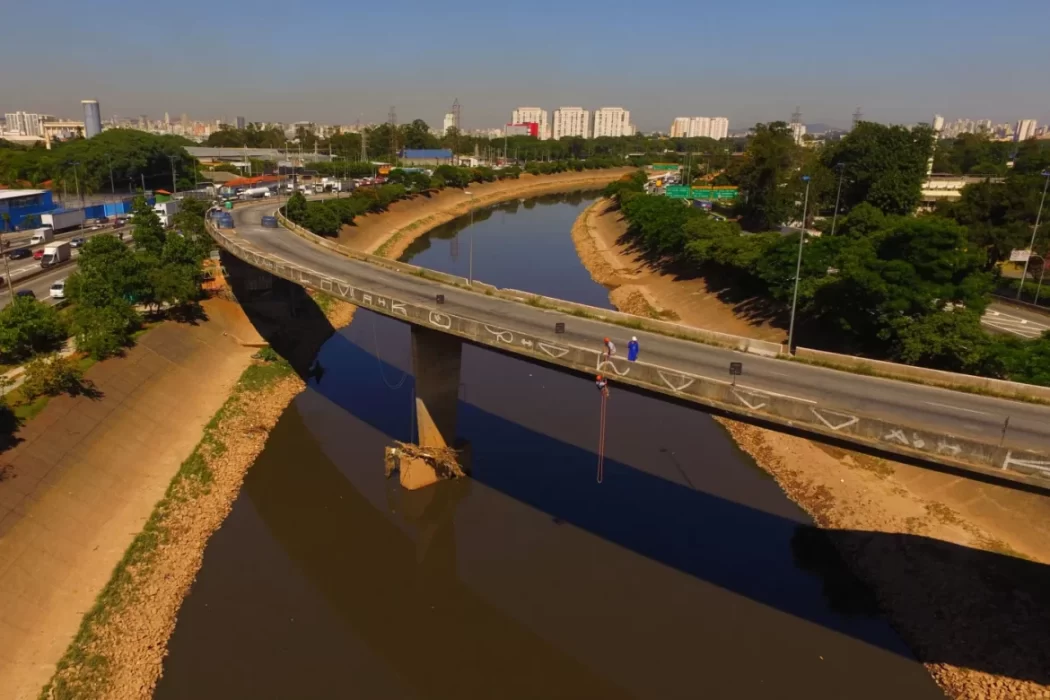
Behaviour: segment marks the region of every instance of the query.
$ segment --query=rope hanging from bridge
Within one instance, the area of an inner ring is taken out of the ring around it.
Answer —
[[[395,385],[388,381],[383,370],[381,357],[376,329],[375,317],[373,315],[372,322],[372,330],[378,369],[381,379],[388,389],[397,390],[401,388],[407,379],[408,373],[406,370],[401,378]]]
[[[608,388],[603,388],[600,392],[601,396],[600,413],[600,426],[599,435],[598,454],[597,473],[596,480],[600,485],[603,481],[604,473],[605,442],[606,434],[606,421],[608,394]]]

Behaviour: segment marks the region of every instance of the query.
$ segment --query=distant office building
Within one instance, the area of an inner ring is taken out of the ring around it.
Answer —
[[[620,107],[601,107],[594,112],[594,118],[592,136],[596,138],[601,137],[619,137],[627,135],[630,124],[630,112]]]
[[[99,103],[95,100],[82,100],[82,104],[84,112],[85,138],[92,138],[102,132],[101,116]]]
[[[164,117],[164,123],[166,127],[170,127],[171,123],[170,118],[170,114],[167,112],[165,112]]]
[[[1035,136],[1037,125],[1036,119],[1023,119],[1018,121],[1014,133],[1014,140],[1018,142],[1026,140]]]
[[[534,123],[538,125],[538,130],[537,137],[542,140],[550,138],[548,118],[548,111],[537,107],[519,107],[512,112],[512,123],[517,124]]]
[[[7,131],[15,135],[28,136],[42,136],[42,131],[41,124],[47,116],[34,113],[18,112],[5,114],[5,119],[7,127]]]
[[[444,115],[442,131],[442,134],[446,134],[455,127],[455,115],[452,111]]]
[[[236,116],[236,128],[240,130],[245,129],[246,125],[246,121],[245,117],[241,116]]]
[[[566,137],[575,137],[590,138],[590,112],[580,107],[560,107],[554,111],[552,133],[552,138],[556,140]]]

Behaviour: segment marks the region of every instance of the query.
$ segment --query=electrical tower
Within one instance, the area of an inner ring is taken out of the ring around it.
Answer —
[[[388,122],[390,129],[391,146],[392,162],[396,163],[397,153],[397,118],[395,106],[391,106],[388,115]]]
[[[800,106],[796,106],[796,110],[792,113],[791,124],[801,124],[802,114],[800,108]]]
[[[461,107],[457,97],[453,103],[452,107],[453,121],[453,126],[457,131],[461,130]]]
[[[863,114],[861,109],[862,108],[858,106],[856,110],[853,114],[852,125],[853,128],[856,128],[859,123],[863,120]]]

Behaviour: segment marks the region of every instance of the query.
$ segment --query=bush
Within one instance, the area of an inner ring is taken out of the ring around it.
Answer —
[[[21,388],[24,395],[30,400],[44,395],[55,396],[64,393],[75,395],[82,393],[84,388],[82,372],[72,358],[53,355],[35,358],[25,365],[25,378]]]
[[[15,297],[15,299],[0,311],[0,350],[7,359],[19,360],[36,353],[55,349],[67,336],[67,330],[56,308],[31,298]]]
[[[109,305],[103,306],[82,305],[75,308],[72,315],[72,323],[78,349],[89,354],[96,360],[119,354],[130,341],[131,335],[139,326],[139,317],[128,301],[114,300]]]

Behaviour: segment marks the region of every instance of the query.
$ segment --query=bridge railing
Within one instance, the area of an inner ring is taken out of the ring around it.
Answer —
[[[300,285],[336,296],[356,305],[411,323],[428,327],[486,345],[587,374],[603,373],[613,380],[705,406],[709,409],[765,426],[801,432],[894,454],[958,467],[966,470],[1050,487],[1050,453],[1033,451],[1014,445],[1007,438],[997,444],[868,415],[822,403],[748,389],[723,381],[641,361],[630,362],[618,357],[606,359],[600,351],[568,344],[553,333],[542,336],[448,312],[448,305],[436,307],[408,302],[356,286],[352,281],[329,276],[254,249],[235,235],[215,228],[208,222],[208,231],[225,250],[252,265]]]

